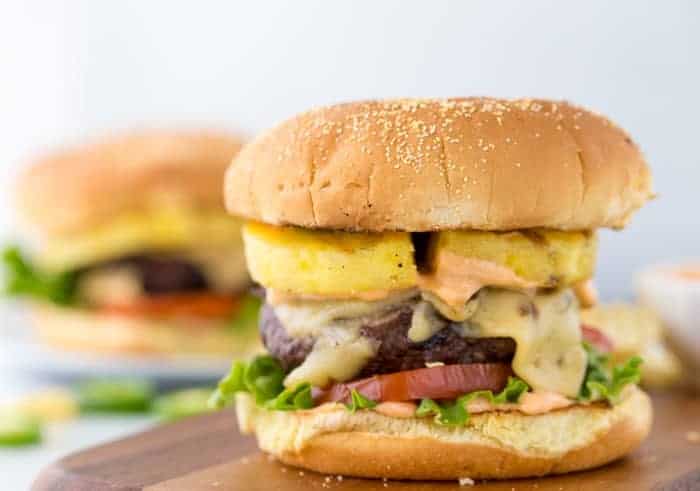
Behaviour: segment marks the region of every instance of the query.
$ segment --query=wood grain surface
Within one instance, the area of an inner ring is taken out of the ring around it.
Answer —
[[[305,491],[319,489],[336,489],[342,491],[359,491],[393,489],[399,491],[416,491],[462,489],[457,482],[407,482],[357,479],[317,474],[282,465],[257,451],[254,440],[238,435],[233,414],[229,410],[164,426],[124,439],[65,457],[41,472],[33,487],[34,491],[137,491],[199,491],[210,490],[229,491],[256,490]],[[679,394],[654,395],[655,421],[651,437],[637,452],[625,459],[596,470],[540,479],[476,482],[478,491],[644,490],[675,491],[700,490],[700,442],[697,437],[700,430],[700,398]]]

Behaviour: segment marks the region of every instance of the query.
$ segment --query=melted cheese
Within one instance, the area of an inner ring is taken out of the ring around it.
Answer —
[[[516,351],[512,364],[514,372],[534,389],[554,392],[572,397],[577,395],[585,373],[586,355],[581,343],[580,320],[576,300],[571,290],[564,290],[549,294],[530,296],[518,292],[488,288],[480,293],[479,307],[473,316],[464,324],[465,335],[481,337],[509,337],[516,341]]]
[[[138,271],[129,266],[115,266],[104,268],[98,268],[83,275],[80,279],[78,286],[78,295],[90,305],[105,305],[119,302],[123,303],[133,301],[143,296],[142,283]]]
[[[516,350],[512,364],[514,372],[535,390],[553,392],[570,397],[577,395],[585,373],[586,356],[581,344],[580,322],[577,302],[572,290],[562,290],[547,294],[532,295],[522,292],[493,288],[484,288],[474,297],[465,311],[469,317],[461,323],[463,335],[469,337],[506,337],[515,340]],[[399,302],[417,302],[408,336],[412,342],[423,342],[446,326],[446,320],[438,315],[435,306],[427,300],[419,300],[414,291],[384,301],[374,302],[351,301],[300,302],[276,305],[275,311],[291,337],[311,336],[317,338],[313,349],[304,362],[287,377],[285,385],[289,386],[304,381],[323,387],[332,381],[346,381],[352,379],[376,353],[375,341],[360,336],[360,327],[369,319],[385,313]]]
[[[444,328],[447,324],[445,320],[440,318],[431,304],[423,300],[417,304],[413,313],[410,327],[407,333],[408,339],[415,343],[424,342]]]
[[[442,301],[439,297],[432,293],[425,290],[422,294],[422,298],[429,303],[444,317],[456,322],[461,322],[472,316],[478,306],[478,296],[473,296],[467,303],[457,306],[451,306]]]
[[[78,287],[79,297],[90,305],[124,304],[142,298],[145,294],[142,283],[141,275],[137,269],[130,265],[116,265],[97,267],[92,269],[80,276]],[[243,255],[232,254],[228,251],[210,250],[204,249],[196,252],[192,251],[179,254],[157,254],[163,257],[181,258],[198,266],[206,277],[210,290],[224,293],[242,291],[250,282],[246,269]]]
[[[421,290],[432,293],[448,306],[458,311],[480,290],[486,286],[520,289],[520,290],[535,288],[537,284],[526,280],[515,274],[511,269],[489,261],[463,257],[445,250],[440,250],[437,255],[433,273],[419,275],[418,284]]]
[[[376,353],[376,341],[361,336],[360,329],[367,320],[380,316],[390,310],[396,305],[414,301],[417,297],[416,292],[409,290],[392,296],[384,300],[371,302],[363,301],[300,301],[275,305],[275,313],[290,337],[313,336],[316,340],[312,350],[301,365],[291,372],[284,381],[285,386],[291,387],[300,382],[309,382],[316,386],[323,387],[334,381],[342,382],[352,379]]]
[[[368,338],[361,336],[359,327],[326,327],[316,341],[312,350],[301,365],[296,368],[285,378],[284,383],[285,387],[292,387],[302,382],[308,382],[317,387],[324,387],[335,381],[342,382],[352,379],[376,353],[376,343]]]
[[[324,329],[330,326],[358,327],[367,319],[383,314],[396,305],[408,301],[417,296],[416,291],[410,290],[393,295],[388,298],[378,301],[346,300],[334,300],[312,301],[298,300],[286,303],[275,304],[275,314],[284,326],[288,335],[292,337],[320,336]]]

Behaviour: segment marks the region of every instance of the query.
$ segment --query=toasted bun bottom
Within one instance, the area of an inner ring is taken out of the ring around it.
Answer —
[[[261,449],[273,455],[285,463],[323,473],[372,478],[431,480],[451,480],[466,477],[477,479],[503,479],[565,473],[599,466],[619,458],[634,450],[649,433],[652,419],[651,403],[647,395],[635,387],[629,391],[622,403],[612,408],[601,406],[577,406],[540,415],[528,415],[512,412],[496,412],[474,415],[466,426],[456,427],[441,426],[426,418],[395,419],[366,409],[352,414],[339,405],[326,405],[311,411],[275,412],[257,408],[249,395],[239,394],[236,407],[241,431],[255,433]]]
[[[159,356],[198,355],[227,356],[245,356],[254,354],[259,348],[255,326],[245,326],[237,332],[229,328],[225,322],[193,319],[187,322],[181,321],[177,323],[121,316],[105,315],[76,309],[62,308],[42,304],[33,306],[32,313],[32,324],[41,341],[48,345],[64,350],[104,353]]]

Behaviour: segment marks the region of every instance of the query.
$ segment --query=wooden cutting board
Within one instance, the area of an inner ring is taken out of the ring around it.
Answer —
[[[67,456],[42,471],[33,486],[34,491],[163,491],[236,491],[251,490],[307,491],[314,489],[334,489],[342,491],[358,491],[392,489],[399,491],[466,489],[455,482],[440,483],[434,482],[413,483],[409,482],[355,479],[344,477],[322,475],[285,466],[258,452],[252,439],[238,434],[234,416],[230,410],[167,425],[127,438]],[[539,491],[582,490],[700,490],[700,398],[677,394],[654,395],[656,416],[652,435],[642,448],[626,459],[593,471],[538,479],[478,482],[478,491],[504,491],[527,490]]]

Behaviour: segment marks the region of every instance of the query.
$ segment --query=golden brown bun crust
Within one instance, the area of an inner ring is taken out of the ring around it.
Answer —
[[[214,132],[157,131],[153,130],[123,135],[65,150],[38,161],[25,172],[18,182],[18,194],[19,208],[28,221],[47,233],[68,233],[89,227],[122,212],[144,208],[164,202],[183,203],[188,206],[223,208],[222,181],[226,167],[242,145],[236,136]]]
[[[280,412],[261,415],[262,410],[252,408],[250,401],[238,397],[237,408],[241,429],[256,432],[261,448],[286,463],[326,474],[378,478],[430,480],[451,480],[466,477],[474,479],[503,479],[565,473],[599,466],[624,456],[636,448],[649,433],[652,419],[651,403],[647,395],[635,387],[624,402],[612,409],[600,406],[570,408],[536,416],[528,416],[517,413],[486,413],[473,416],[468,426],[455,428],[437,426],[428,419],[400,419],[387,417],[372,411],[362,411],[351,414],[341,407],[333,410],[310,412]]]
[[[246,357],[260,351],[254,326],[246,330],[248,335],[233,333],[227,322],[193,320],[178,324],[152,320],[100,314],[77,309],[63,308],[42,304],[32,305],[32,322],[34,330],[43,343],[61,350],[121,355],[174,357],[182,355],[227,356]]]
[[[563,229],[587,229],[624,226],[633,212],[652,196],[650,172],[641,153],[626,133],[606,118],[565,102],[471,98],[467,99],[370,101],[329,106],[303,113],[266,132],[244,148],[227,172],[225,184],[226,204],[230,213],[276,225],[294,225],[313,228],[377,231],[392,230],[425,231],[456,228],[461,229],[509,230],[532,227]]]

